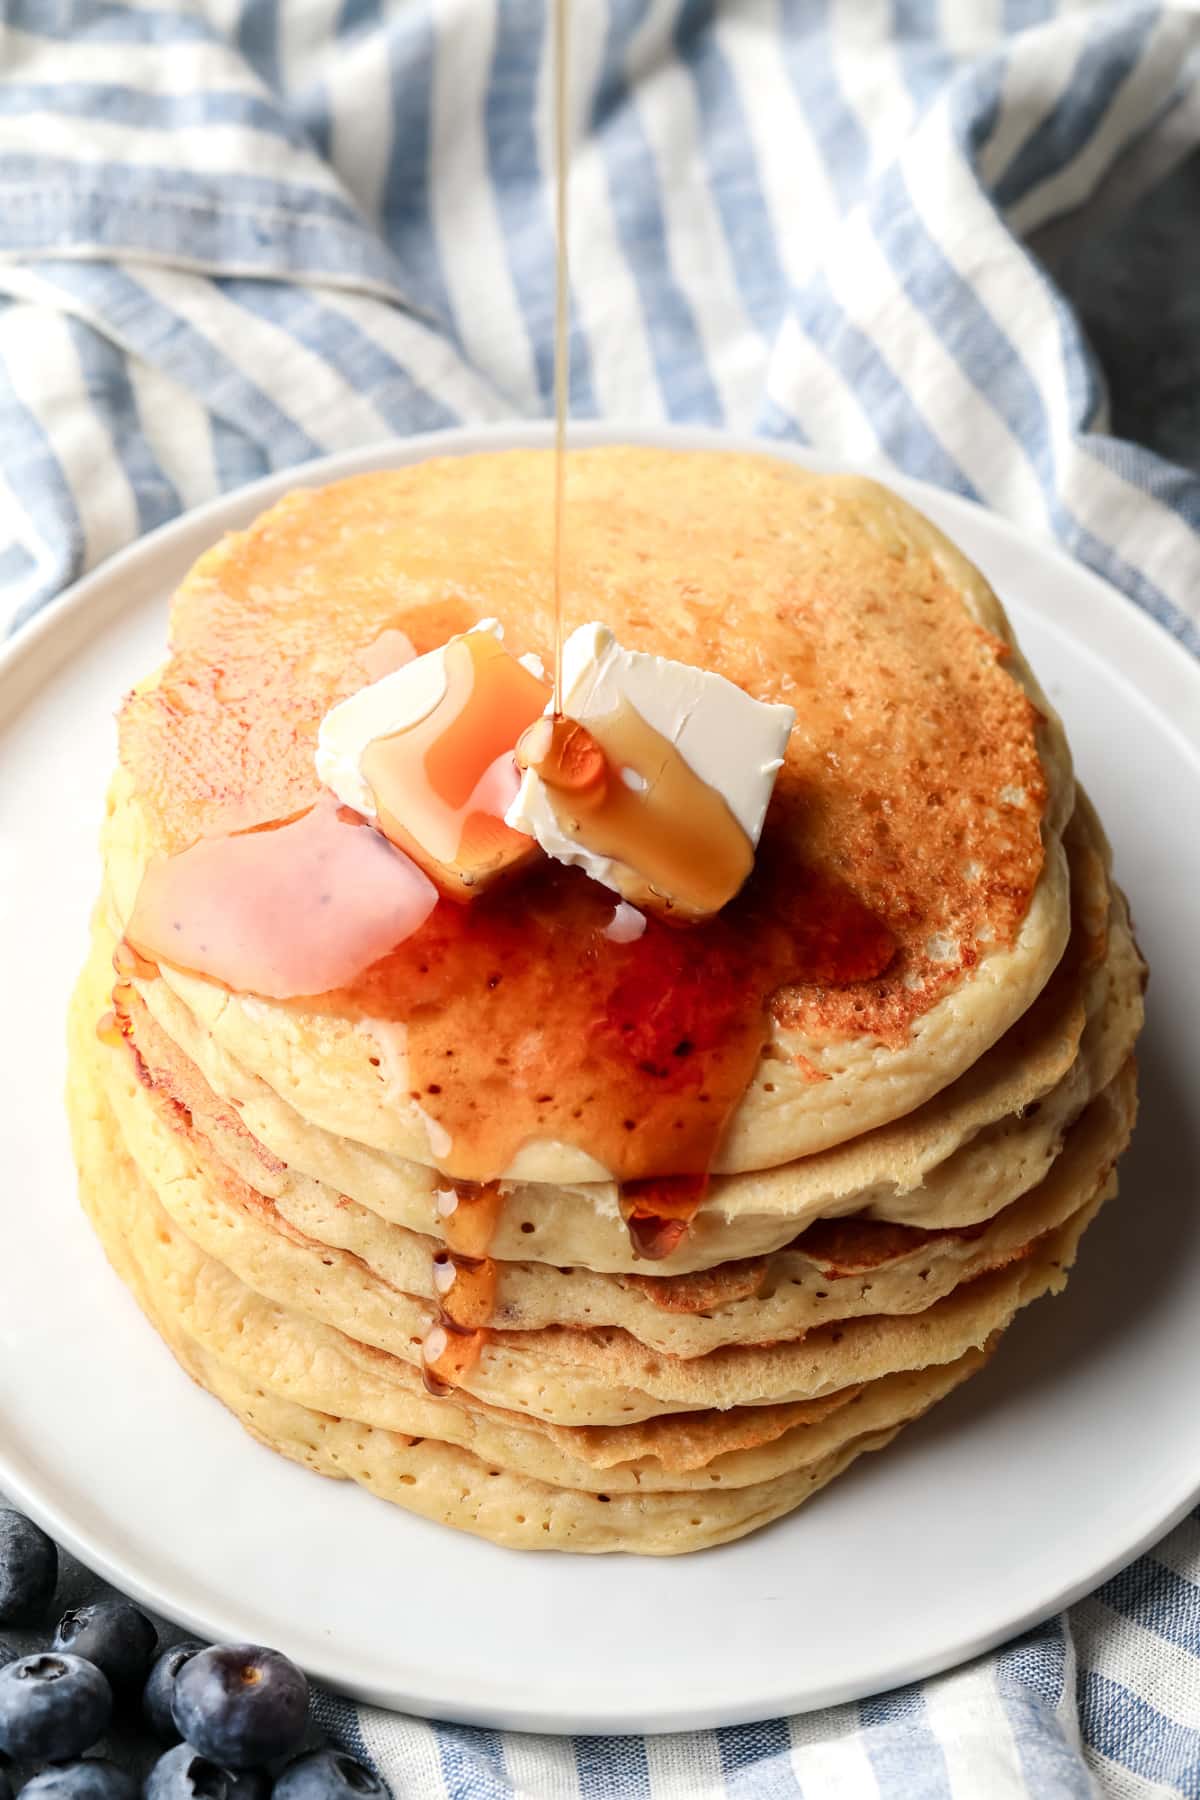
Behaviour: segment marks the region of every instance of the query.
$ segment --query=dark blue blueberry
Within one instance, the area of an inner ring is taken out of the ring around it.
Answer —
[[[326,1747],[301,1755],[286,1768],[275,1783],[271,1800],[390,1800],[390,1790],[377,1774],[345,1753]]]
[[[1,1766],[0,1768],[0,1800],[13,1800],[13,1790],[11,1782]]]
[[[181,1743],[161,1756],[148,1774],[143,1789],[145,1800],[267,1800],[271,1785],[269,1776],[263,1769],[230,1770],[203,1757],[189,1744]]]
[[[31,1521],[15,1511],[0,1509],[0,1625],[37,1623],[50,1605],[57,1584],[58,1572],[58,1553],[53,1541]]]
[[[149,1619],[126,1599],[114,1598],[66,1612],[58,1623],[52,1646],[53,1651],[81,1656],[102,1670],[118,1699],[138,1693],[144,1686],[157,1645],[157,1631]]]
[[[94,1665],[76,1656],[42,1653],[19,1658],[0,1672],[0,1748],[15,1760],[67,1761],[78,1756],[93,1745],[107,1727],[112,1714],[112,1693],[107,1679]]]
[[[205,1647],[201,1642],[188,1640],[175,1645],[161,1653],[153,1664],[143,1695],[143,1714],[149,1729],[162,1740],[170,1742],[180,1736],[172,1716],[172,1704],[176,1678],[184,1663]]]
[[[138,1785],[132,1776],[111,1762],[100,1757],[61,1764],[47,1768],[27,1782],[21,1793],[30,1795],[30,1800],[138,1800]]]
[[[182,1737],[214,1763],[232,1768],[248,1768],[299,1749],[308,1719],[308,1682],[299,1668],[280,1652],[255,1646],[236,1645],[209,1647],[187,1661],[177,1675],[172,1710],[174,1722]]]

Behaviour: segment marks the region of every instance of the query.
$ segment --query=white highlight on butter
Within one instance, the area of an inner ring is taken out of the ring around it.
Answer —
[[[752,844],[756,846],[796,713],[790,706],[758,701],[721,675],[655,655],[623,649],[607,626],[595,621],[575,629],[564,645],[562,711],[583,726],[600,722],[626,703],[675,747],[696,775],[720,794]],[[562,831],[554,807],[539,776],[531,769],[524,772],[517,798],[504,817],[510,827],[533,835],[546,853],[561,862],[578,866],[603,885],[617,888],[616,864]],[[622,778],[636,791],[639,779],[636,770],[622,770]]]
[[[621,901],[616,906],[612,918],[604,929],[604,936],[611,941],[620,944],[634,942],[642,936],[646,927],[646,917],[642,912],[627,902]]]
[[[361,771],[361,759],[370,743],[414,726],[431,713],[446,694],[445,649],[443,645],[364,687],[331,709],[320,723],[315,761],[318,778],[343,803],[370,819],[376,816],[375,798]],[[486,631],[502,641],[503,629],[497,620],[487,619],[470,628],[474,631]]]

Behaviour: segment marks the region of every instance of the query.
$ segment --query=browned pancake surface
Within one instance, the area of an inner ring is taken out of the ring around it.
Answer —
[[[570,468],[568,626],[600,616],[624,643],[718,670],[760,698],[789,701],[798,715],[759,857],[756,884],[794,884],[797,846],[806,869],[846,885],[895,932],[900,951],[883,979],[832,986],[816,980],[782,987],[774,1006],[781,1023],[894,1041],[990,946],[1011,944],[1041,872],[1046,781],[1037,750],[1035,707],[1007,670],[1008,644],[971,619],[961,600],[965,565],[910,526],[911,516],[868,482],[811,478],[768,459],[624,450],[577,453]],[[312,756],[321,714],[367,678],[355,659],[387,628],[401,628],[423,652],[487,614],[501,618],[512,650],[550,650],[549,462],[542,454],[513,452],[363,476],[317,492],[299,492],[202,559],[172,608],[172,655],[158,685],[129,698],[121,716],[121,748],[163,849],[178,849],[198,836],[280,818],[306,806],[316,793]]]

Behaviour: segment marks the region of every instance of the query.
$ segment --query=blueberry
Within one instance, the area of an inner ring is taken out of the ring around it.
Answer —
[[[30,1800],[138,1800],[138,1787],[134,1778],[111,1762],[97,1757],[48,1767],[27,1783],[21,1793],[30,1795]]]
[[[58,1553],[53,1541],[31,1521],[15,1511],[0,1509],[0,1624],[35,1624],[47,1609],[53,1597],[58,1577]]]
[[[117,1697],[124,1698],[143,1688],[157,1645],[157,1632],[150,1620],[127,1600],[115,1598],[66,1612],[58,1623],[51,1650],[57,1653],[70,1653],[90,1661],[104,1673]]]
[[[0,1768],[0,1800],[13,1800],[13,1789],[10,1780],[1,1766]]]
[[[300,1669],[281,1653],[252,1645],[215,1646],[200,1652],[186,1662],[177,1677],[171,1714],[182,1737],[215,1763],[242,1769],[298,1750],[308,1719],[308,1683]]]
[[[267,1800],[271,1785],[269,1776],[261,1768],[235,1771],[222,1767],[199,1754],[192,1746],[182,1743],[162,1755],[154,1765],[146,1779],[143,1792],[146,1800]]]
[[[177,1644],[161,1653],[153,1665],[143,1693],[143,1712],[146,1723],[152,1732],[162,1740],[170,1742],[179,1736],[171,1711],[176,1678],[184,1663],[205,1647],[201,1642],[189,1640]]]
[[[390,1800],[390,1790],[377,1774],[351,1757],[335,1749],[326,1747],[302,1755],[288,1766],[275,1783],[271,1800]]]
[[[62,1761],[73,1759],[94,1744],[108,1725],[112,1711],[112,1694],[108,1681],[99,1669],[77,1656],[40,1653],[20,1658],[0,1672],[0,1748],[16,1760],[35,1759]]]

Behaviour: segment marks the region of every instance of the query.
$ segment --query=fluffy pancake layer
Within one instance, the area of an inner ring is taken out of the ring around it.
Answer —
[[[876,1448],[981,1366],[1015,1309],[1062,1285],[1083,1228],[1111,1184],[1098,1154],[1080,1159],[1081,1203],[1059,1227],[1036,1238],[1016,1271],[965,1288],[952,1318],[934,1306],[920,1335],[898,1337],[882,1356],[877,1333],[831,1361],[827,1340],[814,1342],[812,1354],[838,1386],[814,1397],[629,1419],[624,1407],[609,1426],[565,1425],[466,1391],[447,1401],[428,1397],[411,1362],[322,1322],[296,1291],[286,1306],[240,1279],[227,1241],[239,1228],[196,1171],[182,1175],[175,1152],[183,1139],[141,1081],[130,1051],[94,1039],[91,996],[81,989],[73,1026],[71,1110],[87,1208],[110,1257],[185,1367],[266,1442],[325,1473],[350,1477],[403,1506],[513,1545],[672,1553],[724,1541],[790,1510],[866,1449]],[[555,1390],[562,1368],[549,1360],[542,1380]],[[552,1334],[532,1332],[524,1355],[536,1358],[535,1342]],[[592,1349],[605,1350],[605,1334],[594,1334]]]
[[[868,481],[814,477],[769,459],[613,450],[572,458],[572,615],[598,606],[623,642],[699,661],[764,698],[788,698],[799,714],[759,854],[747,930],[761,905],[790,907],[808,875],[841,884],[878,913],[899,944],[894,963],[878,981],[784,983],[773,996],[768,1049],[722,1140],[717,1165],[728,1170],[773,1168],[904,1116],[968,1069],[1032,1004],[1061,956],[1069,928],[1068,880],[1060,838],[1074,800],[1063,733],[1019,655],[994,594],[952,546],[906,504]],[[292,497],[202,559],[173,602],[171,661],[127,703],[105,842],[114,926],[124,929],[146,864],[195,837],[290,815],[313,799],[312,741],[323,710],[364,678],[354,658],[385,630],[403,629],[421,650],[481,615],[501,619],[514,649],[546,649],[548,591],[542,513],[549,460],[525,453],[431,463]],[[589,1019],[575,1017],[562,971],[534,957],[489,995],[440,989],[392,1013],[375,978],[352,1005],[244,1002],[210,981],[166,969],[164,978],[215,1045],[327,1133],[387,1155],[446,1167],[444,1141],[489,1131],[512,1151],[496,1172],[541,1182],[591,1181],[607,1173],[591,1150]],[[430,1050],[453,1052],[462,1078],[431,1103],[421,1072]],[[469,545],[446,599],[446,528],[470,517]],[[556,1069],[555,1093],[542,1106],[536,1069]],[[526,1087],[514,1032],[534,1074]]]

